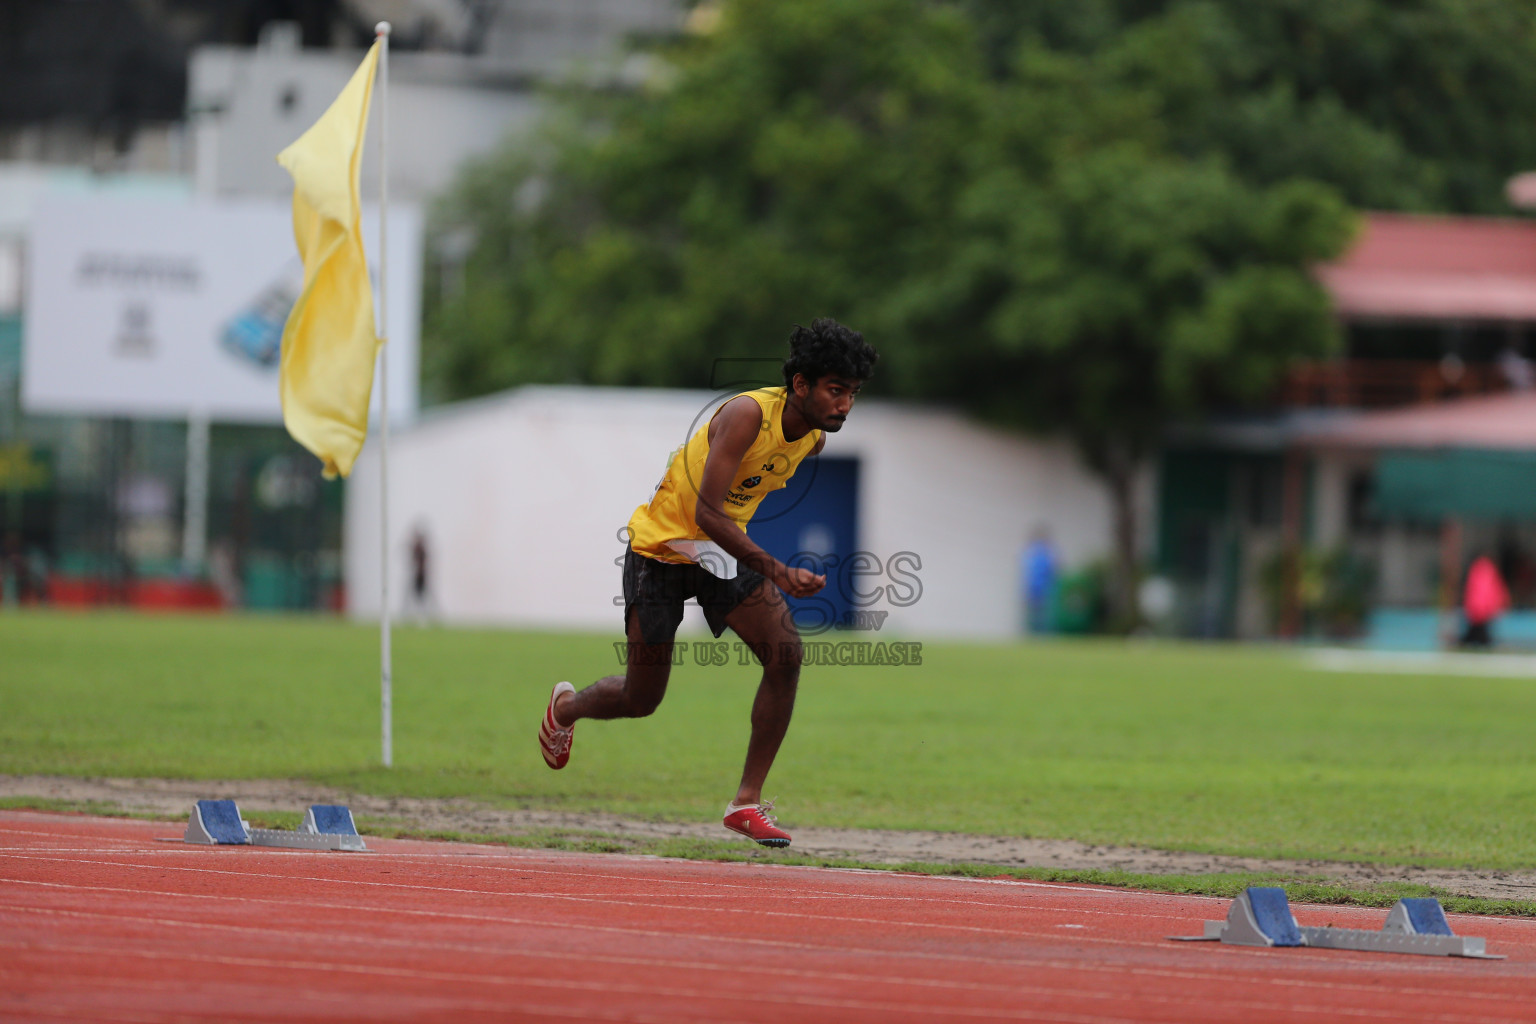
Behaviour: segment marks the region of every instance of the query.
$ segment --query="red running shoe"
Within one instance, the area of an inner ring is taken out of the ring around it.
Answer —
[[[792,836],[777,827],[775,818],[768,813],[773,807],[772,801],[764,801],[759,804],[738,805],[730,804],[726,808],[723,820],[724,827],[747,837],[761,845],[777,848],[784,848],[790,845]]]
[[[568,727],[559,727],[554,716],[554,707],[559,697],[564,693],[574,693],[576,688],[569,682],[563,681],[556,684],[553,691],[539,730],[539,739],[542,755],[549,767],[557,770],[563,768],[569,761],[575,723]]]

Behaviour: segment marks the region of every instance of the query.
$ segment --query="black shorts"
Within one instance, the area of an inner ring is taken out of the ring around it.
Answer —
[[[725,617],[753,594],[765,579],[760,573],[738,564],[738,575],[732,579],[722,580],[695,563],[669,563],[643,556],[627,548],[623,570],[623,593],[625,605],[625,627],[627,636],[631,609],[635,609],[643,642],[647,644],[671,643],[684,614],[684,603],[691,598],[696,598],[714,636],[718,638],[726,628]]]

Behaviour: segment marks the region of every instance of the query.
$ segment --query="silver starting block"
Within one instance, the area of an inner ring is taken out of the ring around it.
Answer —
[[[184,837],[184,842],[207,845],[247,845],[321,851],[368,851],[358,833],[349,808],[337,805],[313,805],[306,812],[305,818],[297,831],[253,828],[242,818],[234,800],[198,800],[194,806]]]
[[[298,849],[367,852],[368,848],[357,831],[350,809],[343,805],[311,805],[306,811],[304,818],[296,831],[256,829],[251,832],[251,844]]]
[[[1486,953],[1484,938],[1454,935],[1438,900],[1431,898],[1403,898],[1395,904],[1381,930],[1299,926],[1295,920],[1283,889],[1276,887],[1250,887],[1233,902],[1225,921],[1205,921],[1203,935],[1170,937],[1183,941],[1217,941],[1233,945],[1279,947],[1305,947],[1494,959],[1505,957]]]
[[[367,847],[359,836],[352,836],[271,829],[252,829],[250,843],[254,846],[274,847],[310,850],[367,852]]]

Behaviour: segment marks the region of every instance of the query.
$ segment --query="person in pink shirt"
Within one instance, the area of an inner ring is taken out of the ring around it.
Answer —
[[[1493,642],[1491,627],[1495,619],[1510,607],[1510,598],[1507,588],[1494,563],[1487,555],[1480,555],[1473,562],[1468,571],[1463,598],[1463,608],[1466,626],[1461,642],[1467,646],[1490,647]]]

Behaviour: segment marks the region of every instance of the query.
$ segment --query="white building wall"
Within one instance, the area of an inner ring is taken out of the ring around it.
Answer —
[[[443,622],[617,630],[622,529],[636,506],[648,500],[672,452],[720,399],[712,392],[534,387],[443,409],[390,439],[390,601],[397,614],[406,612],[411,536],[419,526],[428,536],[434,613]],[[884,563],[903,550],[921,558],[922,597],[909,608],[893,608],[883,631],[913,638],[1013,636],[1018,626],[1017,553],[1032,526],[1048,524],[1069,567],[1102,557],[1109,547],[1110,510],[1106,491],[1061,442],[1038,442],[977,426],[955,413],[869,400],[860,401],[844,430],[830,437],[825,454],[861,458],[860,545]],[[346,489],[345,560],[350,612],[358,618],[377,618],[379,603],[378,443],[371,437]]]
[[[362,53],[304,50],[272,45],[252,49],[221,46],[199,47],[190,60],[188,98],[198,194],[291,197],[293,181],[275,157],[319,118],[341,92],[361,61]],[[530,127],[539,111],[532,89],[517,89],[493,75],[477,76],[468,60],[451,55],[391,54],[389,90],[389,182],[391,199],[425,201],[446,189],[465,160],[488,153],[514,131]],[[376,86],[360,173],[360,190],[365,199],[378,196],[378,128],[382,97]]]
[[[1348,533],[1348,488],[1350,475],[1354,467],[1351,461],[1335,456],[1322,455],[1314,460],[1313,493],[1313,517],[1312,544],[1325,549],[1334,548],[1346,542]]]
[[[391,51],[389,68],[390,196],[419,202],[443,192],[466,160],[490,152],[512,133],[530,128],[539,114],[538,84],[577,74],[635,84],[647,75],[647,62],[619,58],[627,34],[671,34],[681,29],[687,8],[676,0],[502,0],[482,7],[474,57],[456,53]],[[269,24],[258,47],[205,46],[194,51],[189,66],[188,99],[197,190],[202,195],[290,196],[292,181],[274,157],[309,127],[339,94],[363,57],[362,51],[301,50],[296,25]],[[377,195],[377,129],[381,94],[376,86],[367,148],[360,168],[363,196]],[[475,20],[461,4],[436,13],[460,15],[443,19],[456,35]],[[419,9],[402,26],[434,12]]]
[[[660,34],[677,32],[683,24],[686,6],[678,0],[499,0],[485,30],[484,52],[515,67],[547,75],[557,75],[584,61],[590,62],[612,52],[625,34]]]
[[[915,552],[921,559],[922,597],[912,608],[893,610],[888,627],[915,636],[1008,636],[1017,632],[1020,617],[1018,555],[1033,527],[1047,525],[1066,565],[1076,567],[1106,554],[1112,533],[1107,489],[1085,469],[1066,443],[1032,440],[979,426],[954,413],[890,403],[857,407],[844,430],[828,440],[827,454],[856,454],[861,457],[860,544],[883,560],[900,551]]]

